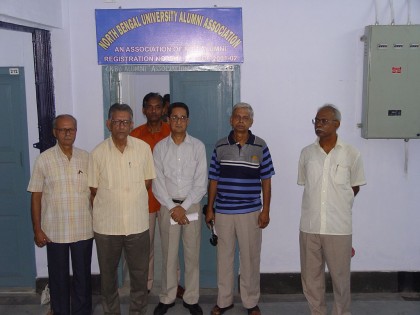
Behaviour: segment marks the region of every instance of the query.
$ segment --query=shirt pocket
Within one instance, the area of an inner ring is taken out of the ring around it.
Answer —
[[[87,170],[78,170],[76,175],[73,177],[74,185],[74,186],[78,192],[84,192],[89,191],[88,182]]]
[[[332,172],[334,181],[336,184],[343,185],[349,184],[350,180],[350,167],[346,165],[338,164],[334,166],[333,167]]]
[[[131,183],[135,183],[137,184],[141,182],[144,182],[144,178],[143,165],[141,162],[137,161],[138,162],[130,162],[129,165],[129,172],[128,176],[129,180]]]

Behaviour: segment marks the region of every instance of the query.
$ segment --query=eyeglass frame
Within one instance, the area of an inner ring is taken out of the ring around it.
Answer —
[[[77,132],[77,128],[54,128],[54,130],[56,130],[59,134],[63,134],[66,135],[67,133],[71,135],[75,134]]]
[[[132,120],[110,120],[111,124],[114,126],[121,126],[121,124],[125,127],[129,126],[131,124]]]
[[[320,123],[324,126],[329,124],[333,122],[334,121],[339,121],[336,119],[325,119],[313,118],[312,120],[312,124],[315,125],[318,123]]]
[[[179,116],[177,116],[173,115],[168,117],[170,121],[175,122],[182,121],[180,122],[185,122],[190,118],[187,116],[183,116],[185,115]]]

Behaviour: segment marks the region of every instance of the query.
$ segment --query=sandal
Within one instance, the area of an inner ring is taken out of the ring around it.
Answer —
[[[224,312],[228,310],[233,308],[234,306],[234,304],[230,304],[232,305],[222,308],[221,308],[217,305],[215,305],[211,311],[210,315],[220,315],[224,314]]]

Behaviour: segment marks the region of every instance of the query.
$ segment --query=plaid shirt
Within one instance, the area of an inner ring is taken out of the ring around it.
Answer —
[[[92,215],[89,202],[90,192],[87,179],[87,174],[89,155],[86,151],[73,147],[73,152],[70,161],[62,151],[57,143],[55,146],[42,153],[37,159],[35,163],[32,176],[27,189],[30,192],[42,192],[41,207],[41,227],[44,232],[52,242],[61,243],[68,243],[93,238],[92,219]]]

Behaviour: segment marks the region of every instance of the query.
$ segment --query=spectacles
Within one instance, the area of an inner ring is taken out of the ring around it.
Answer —
[[[111,120],[112,125],[117,126],[115,125],[121,126],[121,124],[125,127],[127,127],[131,122],[131,120]]]
[[[67,133],[69,134],[73,134],[78,130],[74,128],[55,128],[55,129],[58,133],[66,135]]]
[[[321,123],[321,125],[325,125],[329,124],[334,121],[338,121],[335,119],[331,120],[327,119],[322,119],[314,118],[313,120],[312,118],[312,123],[315,125],[319,123]]]
[[[187,116],[171,116],[169,117],[171,121],[176,122],[178,122],[180,120],[182,122],[186,122],[188,118]]]

